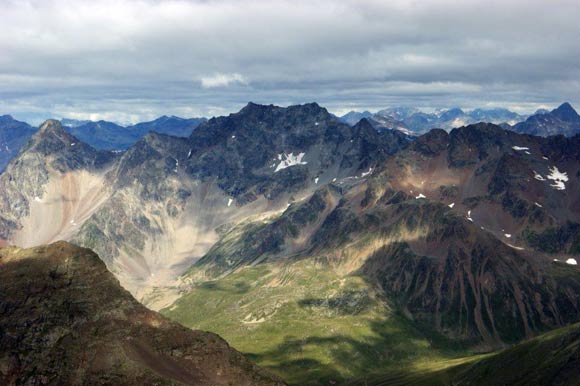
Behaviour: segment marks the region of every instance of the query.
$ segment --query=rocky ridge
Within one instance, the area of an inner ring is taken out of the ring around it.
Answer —
[[[38,385],[106,385],[217,385],[284,385],[282,381],[255,366],[218,336],[207,332],[189,330],[145,308],[123,289],[95,253],[62,241],[25,250],[9,246],[0,249],[0,307],[2,314],[0,321],[0,381],[5,385],[33,384]]]

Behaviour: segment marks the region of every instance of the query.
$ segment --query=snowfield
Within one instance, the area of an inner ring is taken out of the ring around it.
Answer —
[[[550,168],[550,174],[547,175],[547,178],[553,181],[554,183],[550,185],[552,187],[557,190],[565,190],[565,184],[569,179],[566,172],[560,172],[556,166]]]
[[[283,153],[278,155],[278,160],[281,161],[276,167],[275,172],[277,172],[286,168],[297,165],[305,165],[308,163],[302,160],[306,153],[300,153],[295,156],[292,152],[288,154]]]

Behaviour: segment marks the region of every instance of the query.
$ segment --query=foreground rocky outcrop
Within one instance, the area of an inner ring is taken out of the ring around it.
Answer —
[[[285,385],[282,381],[254,365],[217,335],[206,332],[189,330],[145,308],[123,289],[94,252],[65,242],[58,242],[30,249],[7,247],[0,249],[0,385],[212,385]]]

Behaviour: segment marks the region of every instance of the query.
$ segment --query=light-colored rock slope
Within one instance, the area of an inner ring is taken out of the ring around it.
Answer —
[[[250,104],[239,113],[209,121],[188,139],[150,133],[124,153],[97,151],[64,131],[59,122],[48,120],[0,178],[0,242],[28,247],[65,239],[96,250],[108,267],[139,300],[156,309],[166,306],[174,300],[181,275],[219,240],[222,233],[236,224],[267,218],[287,208],[289,203],[309,196],[316,188],[337,178],[353,178],[372,168],[378,159],[405,143],[400,134],[380,134],[367,125],[352,128],[339,122],[324,109],[314,104],[284,108]],[[295,154],[300,156],[300,162],[287,162]]]

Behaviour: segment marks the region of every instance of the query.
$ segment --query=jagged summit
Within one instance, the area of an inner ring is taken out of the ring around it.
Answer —
[[[315,102],[298,105],[294,105],[286,107],[282,107],[271,104],[269,105],[263,105],[252,102],[250,102],[237,113],[230,114],[229,117],[236,118],[241,117],[260,120],[273,121],[277,121],[285,119],[294,119],[295,121],[306,120],[317,120],[319,121],[334,120],[336,119],[326,110],[328,109],[322,107]]]
[[[567,101],[555,109],[549,112],[541,112],[531,116],[524,122],[521,122],[512,127],[513,130],[520,133],[545,136],[562,134],[570,137],[580,133],[580,117],[574,108]]]
[[[67,165],[66,169],[72,169],[82,167],[94,163],[99,154],[99,152],[89,145],[81,141],[77,138],[66,131],[59,120],[49,119],[42,124],[39,129],[33,136],[25,148],[25,152],[37,152],[44,156],[53,156],[53,164],[56,163],[60,164],[59,169],[63,170],[64,165]]]
[[[576,111],[571,105],[570,103],[566,102],[562,104],[557,108],[552,111],[552,114],[560,119],[567,121],[580,121],[580,116]]]
[[[53,132],[58,133],[63,132],[61,133],[66,133],[63,128],[61,122],[55,119],[48,119],[41,125],[38,132],[41,133]]]
[[[362,129],[369,129],[376,130],[368,118],[364,117],[363,117],[353,126]]]

